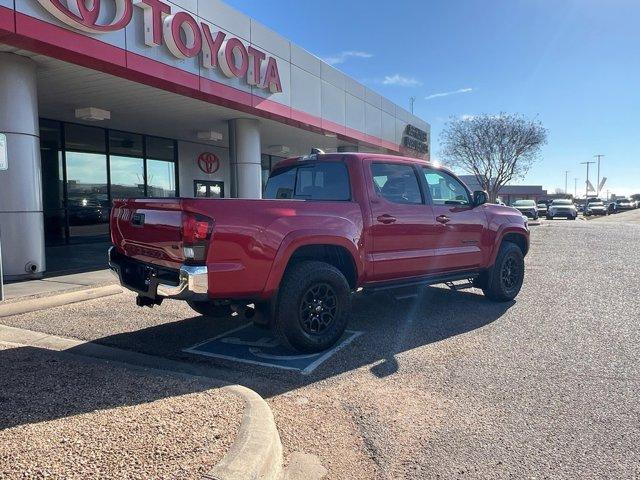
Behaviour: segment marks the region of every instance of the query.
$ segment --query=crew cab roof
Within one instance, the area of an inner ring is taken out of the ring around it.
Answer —
[[[274,168],[275,169],[285,168],[294,165],[310,161],[331,161],[349,159],[353,161],[363,161],[369,159],[390,160],[415,164],[416,163],[421,163],[425,165],[433,165],[428,161],[414,158],[398,156],[390,154],[365,153],[361,152],[354,153],[348,152],[350,153],[339,153],[317,154],[288,158],[279,162]]]

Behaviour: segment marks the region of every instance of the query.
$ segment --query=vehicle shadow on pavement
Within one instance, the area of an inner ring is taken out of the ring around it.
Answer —
[[[183,350],[241,325],[239,321],[231,318],[213,321],[207,317],[198,316],[173,322],[164,323],[140,330],[112,335],[95,340],[96,343],[192,363],[206,368],[209,375],[230,383],[239,383],[253,389],[264,397],[273,396],[368,365],[375,376],[383,378],[394,374],[399,368],[395,356],[402,352],[418,348],[427,348],[431,344],[453,338],[459,335],[482,328],[500,318],[516,302],[498,303],[489,301],[478,291],[463,292],[434,287],[428,287],[420,290],[416,297],[397,301],[388,294],[356,297],[353,306],[353,314],[348,329],[364,333],[308,375],[256,365],[247,365],[230,360],[194,355]]]
[[[0,350],[0,432],[8,428],[64,418],[100,410],[144,404],[167,398],[208,391],[223,386],[220,382],[201,378],[164,374],[160,372],[104,361],[36,347],[12,346]]]

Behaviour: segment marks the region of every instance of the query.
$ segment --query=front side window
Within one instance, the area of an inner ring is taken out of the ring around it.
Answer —
[[[332,201],[350,201],[350,193],[349,178],[346,166],[342,163],[334,162],[320,162],[315,164],[299,165],[274,171],[267,182],[264,198],[271,199],[298,199]]]
[[[423,167],[424,176],[430,192],[432,201],[434,205],[471,205],[471,200],[468,191],[459,180],[443,171]]]
[[[422,197],[415,172],[412,166],[403,164],[385,163],[373,163],[371,168],[375,190],[379,196],[393,203],[406,204],[422,204]]]

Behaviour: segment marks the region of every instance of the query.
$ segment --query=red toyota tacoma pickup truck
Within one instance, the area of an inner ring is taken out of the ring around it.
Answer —
[[[192,199],[188,198],[119,200],[114,203],[110,223],[113,247],[109,250],[109,265],[125,287],[138,293],[137,302],[140,306],[158,305],[165,299],[183,299],[198,313],[216,318],[235,311],[260,323],[269,324],[283,344],[302,352],[315,352],[328,348],[342,336],[350,316],[352,293],[444,283],[454,288],[456,280],[482,289],[489,300],[508,301],[516,297],[523,283],[524,259],[530,245],[527,222],[516,209],[487,203],[486,192],[472,192],[449,170],[420,160],[375,154],[314,154],[286,160],[276,165],[266,185],[264,199]]]

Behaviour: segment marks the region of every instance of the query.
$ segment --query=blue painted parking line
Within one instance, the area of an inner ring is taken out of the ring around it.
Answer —
[[[304,375],[310,374],[320,365],[363,333],[359,331],[346,331],[342,337],[332,349],[323,352],[312,354],[293,354],[279,343],[269,331],[251,324],[247,324],[223,333],[215,337],[183,350],[183,352],[239,362],[281,369],[297,371]]]

